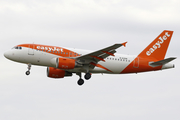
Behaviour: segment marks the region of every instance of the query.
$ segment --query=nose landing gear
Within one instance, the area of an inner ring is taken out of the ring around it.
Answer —
[[[26,75],[30,75],[31,64],[28,64],[28,71],[26,71],[25,75],[26,73]]]
[[[30,71],[26,71],[26,75],[29,75],[30,73]]]

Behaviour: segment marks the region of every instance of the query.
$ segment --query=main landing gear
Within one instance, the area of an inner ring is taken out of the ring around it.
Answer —
[[[87,81],[88,80],[91,78],[91,74],[90,73],[86,73],[84,77]]]
[[[77,82],[78,85],[80,86],[84,84],[84,81],[81,77],[81,73],[75,73],[80,77],[79,80]],[[86,73],[84,77],[87,81],[88,80],[91,78],[91,74],[90,73]]]
[[[31,64],[28,64],[28,71],[26,71],[25,75],[26,73],[26,75],[30,75]]]

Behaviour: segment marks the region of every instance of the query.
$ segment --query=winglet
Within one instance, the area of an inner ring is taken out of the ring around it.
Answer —
[[[122,46],[126,47],[127,42],[125,42],[121,44],[124,45]]]

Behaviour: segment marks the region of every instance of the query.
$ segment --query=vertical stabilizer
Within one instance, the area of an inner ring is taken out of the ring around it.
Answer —
[[[151,58],[155,58],[157,60],[163,60],[165,56],[170,42],[173,32],[173,31],[164,30],[157,38],[142,51],[138,56],[139,57]]]

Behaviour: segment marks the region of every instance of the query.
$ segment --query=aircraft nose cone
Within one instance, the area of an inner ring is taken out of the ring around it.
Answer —
[[[9,58],[9,53],[7,52],[5,52],[4,55],[6,58]]]
[[[4,57],[6,57],[8,59],[12,59],[12,52],[10,51],[8,51],[4,53]]]

